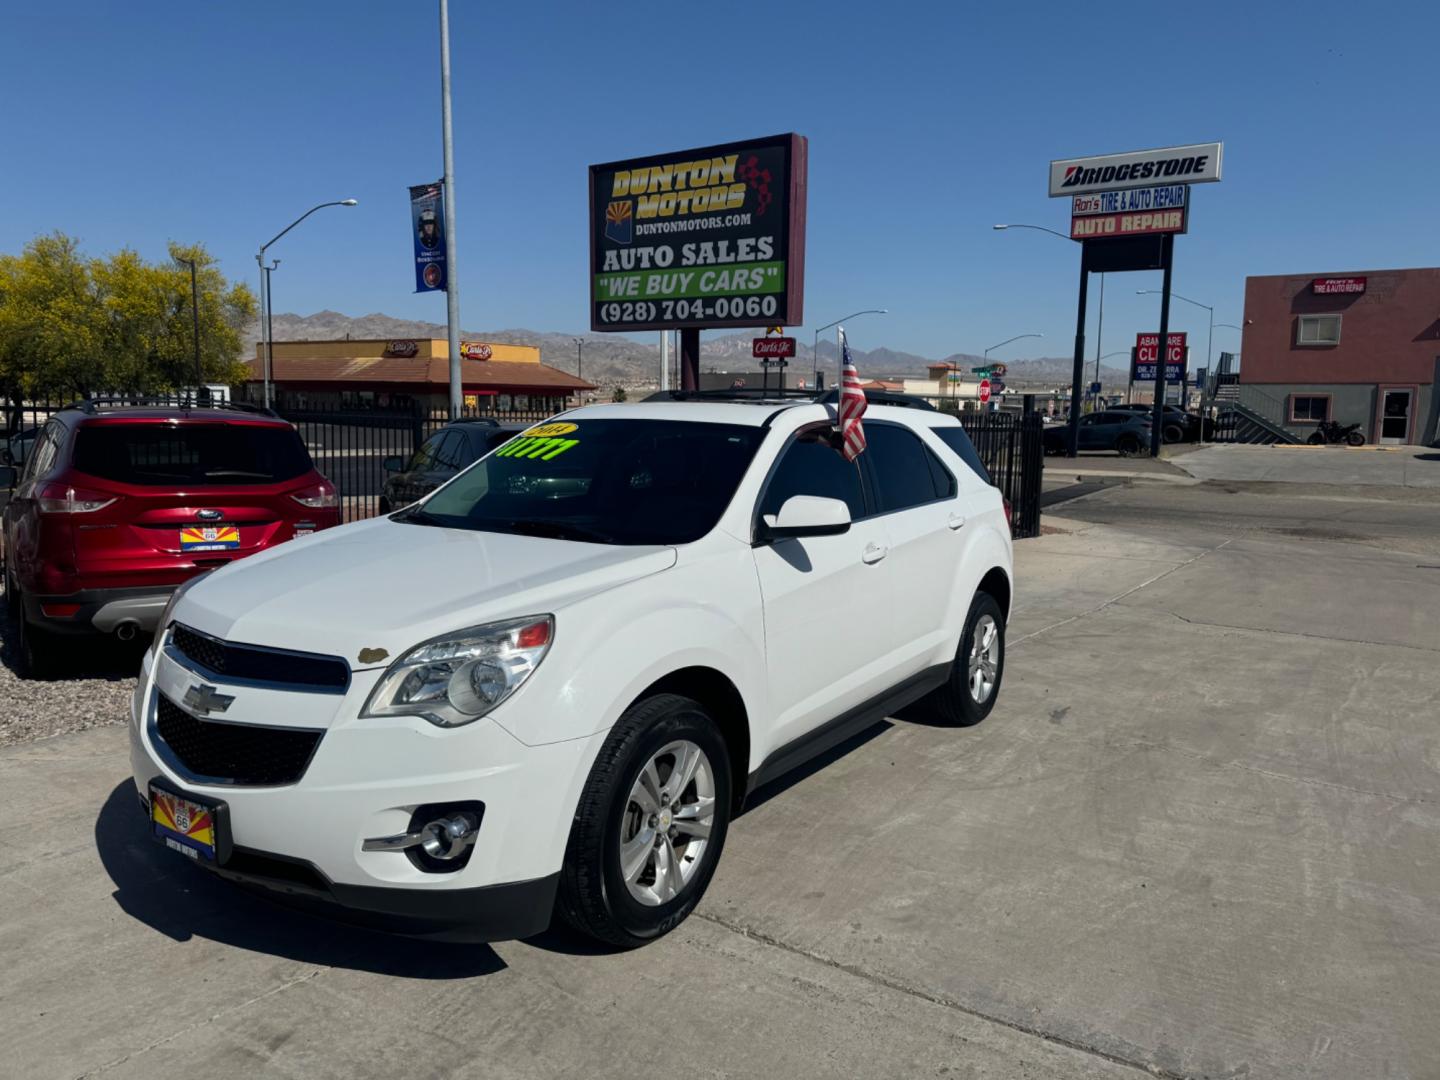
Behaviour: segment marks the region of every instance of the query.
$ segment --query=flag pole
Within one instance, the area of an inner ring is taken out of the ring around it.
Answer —
[[[837,375],[835,384],[837,393],[836,412],[836,422],[837,432],[840,428],[840,407],[844,381],[844,358],[845,332],[842,326],[837,326]]]

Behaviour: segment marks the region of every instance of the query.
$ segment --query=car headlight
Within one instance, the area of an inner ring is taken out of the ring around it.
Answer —
[[[182,596],[193,586],[211,571],[207,570],[189,579],[176,588],[171,594],[156,626],[155,635],[155,640],[158,641],[164,633],[172,618],[174,610]]]
[[[422,643],[393,662],[367,700],[361,715],[368,717],[403,715],[420,716],[440,727],[455,727],[475,721],[512,695],[536,669],[548,651],[554,635],[554,617],[546,613],[463,629]]]

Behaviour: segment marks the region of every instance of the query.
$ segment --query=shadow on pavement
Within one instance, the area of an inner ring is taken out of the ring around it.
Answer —
[[[859,732],[802,765],[756,788],[745,801],[744,813],[750,812],[842,758],[892,728],[894,724],[888,720],[881,720],[874,725]]]
[[[204,938],[230,946],[306,963],[419,979],[463,979],[502,971],[506,965],[488,945],[429,941],[384,934],[309,915],[272,902],[189,864],[150,840],[133,785],[128,778],[112,789],[96,820],[94,834],[100,860],[115,887],[114,899],[124,912],[175,941]]]
[[[36,681],[54,681],[69,678],[102,679],[114,682],[134,678],[140,667],[142,655],[149,644],[151,635],[146,633],[129,642],[119,642],[115,637],[97,634],[67,636],[61,640],[69,645],[61,654],[62,661],[53,679]],[[18,654],[17,623],[9,609],[8,600],[0,601],[0,664],[18,677],[23,678]],[[5,595],[0,585],[0,596]]]

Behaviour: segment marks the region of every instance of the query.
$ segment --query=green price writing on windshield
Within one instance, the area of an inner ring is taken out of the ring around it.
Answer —
[[[496,452],[498,456],[516,457],[546,461],[551,460],[580,443],[580,440],[571,438],[523,435],[506,444]]]

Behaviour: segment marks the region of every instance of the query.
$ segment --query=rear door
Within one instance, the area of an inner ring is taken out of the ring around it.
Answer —
[[[908,677],[933,662],[939,649],[952,654],[958,642],[947,641],[947,617],[952,596],[944,585],[960,552],[966,518],[956,479],[916,433],[898,423],[866,422],[867,449],[860,458],[868,470],[877,513],[886,525],[889,537],[889,597],[894,619],[894,635],[890,644],[891,665],[898,678]]]
[[[116,497],[114,503],[76,523],[74,543],[77,568],[86,587],[118,587],[173,583],[193,566],[217,566],[292,537],[296,520],[314,515],[291,497],[319,479],[298,434],[287,425],[216,421],[139,421],[115,419],[86,422],[76,429],[67,472],[77,487],[91,488]]]
[[[888,532],[884,520],[870,513],[860,469],[830,446],[828,423],[796,432],[782,453],[768,479],[756,512],[774,515],[791,495],[818,495],[843,501],[850,507],[851,529],[839,535],[780,540],[753,548],[764,606],[766,666],[773,726],[767,752],[794,740],[882,692],[893,684],[887,656],[892,636]]]

